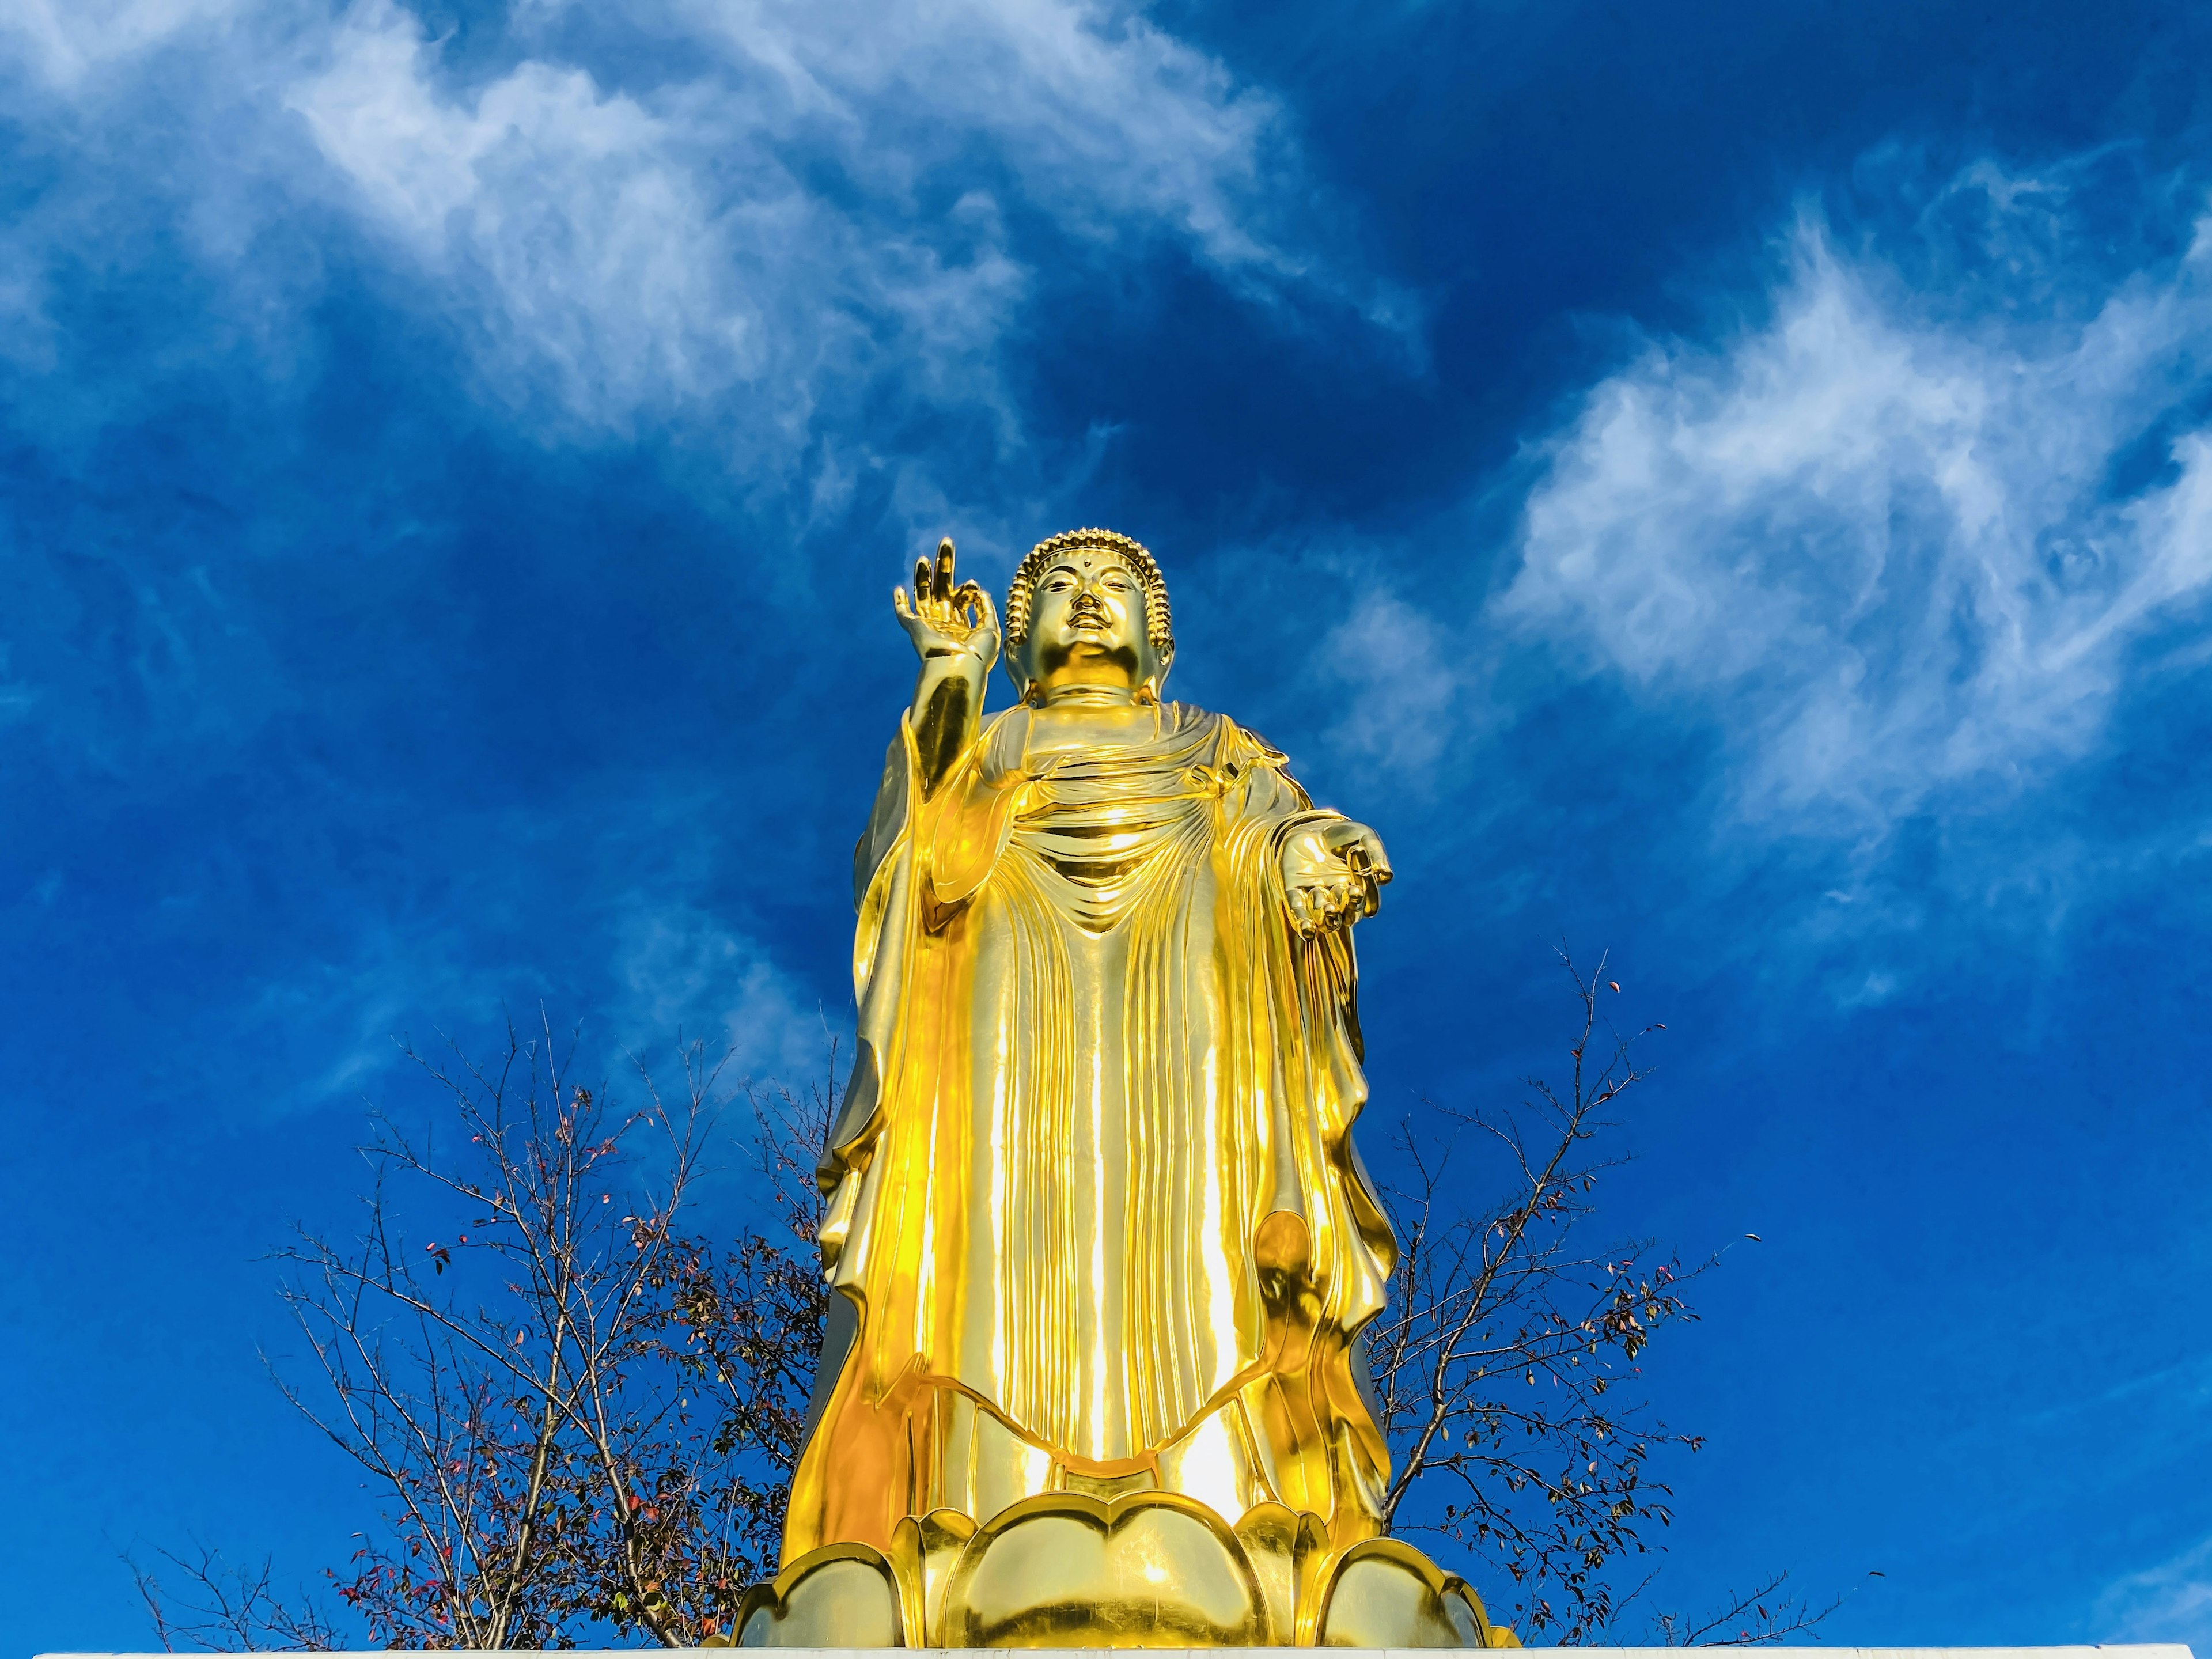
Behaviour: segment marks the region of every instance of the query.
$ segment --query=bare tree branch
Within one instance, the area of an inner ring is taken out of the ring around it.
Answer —
[[[195,1544],[189,1554],[155,1550],[174,1583],[180,1579],[185,1587],[180,1593],[165,1589],[154,1568],[144,1567],[127,1551],[124,1555],[164,1651],[329,1651],[343,1647],[337,1630],[311,1599],[302,1595],[296,1605],[282,1602],[270,1589],[271,1565],[266,1558],[255,1565],[227,1566],[216,1549]]]
[[[1671,1523],[1670,1489],[1648,1474],[1646,1462],[1661,1444],[1697,1447],[1616,1393],[1659,1326],[1696,1318],[1685,1289],[1711,1261],[1689,1267],[1644,1245],[1591,1249],[1580,1236],[1600,1177],[1623,1161],[1594,1148],[1620,1099],[1649,1074],[1635,1060],[1635,1043],[1656,1026],[1622,1036],[1603,1016],[1603,999],[1615,994],[1604,959],[1586,976],[1561,952],[1582,1009],[1564,1091],[1533,1078],[1522,1110],[1501,1115],[1433,1108],[1449,1127],[1444,1138],[1403,1124],[1398,1143],[1411,1178],[1389,1194],[1401,1243],[1388,1311],[1370,1330],[1367,1355],[1398,1472],[1384,1500],[1384,1516],[1401,1530],[1434,1530],[1455,1540],[1516,1588],[1515,1622],[1567,1643],[1609,1629],[1629,1599],[1613,1583],[1625,1561],[1652,1553],[1647,1529]],[[1461,1207],[1475,1169],[1502,1171],[1505,1192],[1487,1209]]]
[[[1741,1646],[1777,1644],[1796,1636],[1812,1632],[1842,1607],[1841,1595],[1818,1607],[1796,1593],[1783,1594],[1790,1577],[1787,1570],[1771,1573],[1753,1590],[1741,1594],[1731,1593],[1721,1607],[1700,1620],[1692,1620],[1674,1613],[1658,1614],[1652,1622],[1652,1635],[1659,1646]]]

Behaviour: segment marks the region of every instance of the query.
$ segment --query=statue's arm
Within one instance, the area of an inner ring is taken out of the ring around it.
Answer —
[[[1372,830],[1328,809],[1316,809],[1306,792],[1289,774],[1285,756],[1255,735],[1238,728],[1229,732],[1224,748],[1239,772],[1237,794],[1243,816],[1267,823],[1275,852],[1273,865],[1294,926],[1309,938],[1377,913],[1380,888],[1393,878],[1383,843]]]
[[[965,650],[923,658],[909,714],[924,798],[933,795],[945,777],[974,742],[980,729],[989,665]]]

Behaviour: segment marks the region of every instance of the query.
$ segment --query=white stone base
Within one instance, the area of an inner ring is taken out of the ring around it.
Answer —
[[[1794,1645],[1831,1659],[2195,1659],[2191,1649],[2182,1644],[2106,1644],[2038,1647],[1881,1648],[1830,1647],[1808,1644]],[[1285,1659],[1313,1650],[1295,1649],[1158,1649],[1142,1650],[1152,1654],[1182,1656],[1184,1659],[1218,1659],[1230,1653]],[[1590,1648],[1571,1650],[1592,1659],[1662,1659],[1682,1654],[1680,1648]],[[778,1651],[794,1659],[874,1659],[883,1650],[791,1649]],[[1067,1649],[1052,1650],[1061,1659],[1128,1659],[1131,1650]],[[37,1656],[35,1659],[172,1659],[168,1655],[54,1653]],[[1437,1650],[1367,1650],[1360,1651],[1395,1659],[1422,1659]],[[665,1650],[574,1650],[567,1659],[613,1659],[614,1655]],[[327,1659],[391,1659],[387,1651],[329,1655]],[[1006,1650],[925,1650],[918,1651],[943,1656],[997,1653]],[[1336,1650],[1349,1656],[1356,1650]],[[452,1650],[465,1655],[477,1650]]]

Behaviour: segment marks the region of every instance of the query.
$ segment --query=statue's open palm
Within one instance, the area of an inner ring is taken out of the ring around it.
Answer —
[[[1334,818],[1300,829],[1285,841],[1279,862],[1285,897],[1299,933],[1311,937],[1333,927],[1348,928],[1359,916],[1373,916],[1379,907],[1379,887],[1392,880],[1392,872],[1381,841],[1372,830],[1350,820]]]
[[[973,580],[954,584],[954,544],[949,537],[941,541],[933,566],[930,559],[917,560],[911,602],[905,588],[894,589],[894,605],[898,619],[923,660],[957,655],[970,656],[986,673],[996,659],[1000,642],[1000,624],[989,595]]]

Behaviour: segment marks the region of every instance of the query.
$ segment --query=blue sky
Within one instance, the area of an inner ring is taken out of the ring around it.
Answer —
[[[1707,1448],[1680,1465],[1666,1600],[1693,1607],[1775,1567],[1850,1598],[1827,1632],[1839,1644],[2212,1638],[2212,1340],[2197,1304],[2206,1263],[2212,856],[2212,10],[2184,4],[1740,3],[1185,4],[513,0],[0,0],[0,1610],[10,1651],[147,1643],[119,1549],[200,1536],[305,1577],[343,1555],[365,1498],[268,1387],[256,1350],[283,1346],[267,1250],[294,1221],[344,1225],[364,1101],[413,1109],[392,1035],[486,1031],[506,1005],[586,1019],[605,1051],[711,1033],[753,1074],[804,1076],[847,1015],[850,847],[913,669],[887,593],[916,550],[947,532],[994,581],[1043,533],[1103,523],[1152,546],[1174,588],[1181,696],[1234,713],[1287,749],[1316,794],[1377,826],[1401,877],[1360,940],[1376,1114],[1499,1099],[1560,1057],[1570,1017],[1549,949],[1612,950],[1632,1012],[1670,1027],[1607,1217],[1693,1252],[1737,1238],[1695,1328],[1655,1352],[1654,1394]]]

